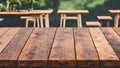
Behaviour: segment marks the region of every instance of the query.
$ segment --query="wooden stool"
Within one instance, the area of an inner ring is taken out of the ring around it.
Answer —
[[[86,24],[88,27],[101,27],[101,24],[99,22],[95,21],[87,21]]]
[[[28,16],[21,16],[21,19],[26,19],[26,25],[25,25],[27,29],[29,21],[33,21],[34,24],[33,27],[37,26],[36,25],[36,19],[32,17]]]
[[[112,20],[112,17],[110,16],[97,16],[97,17],[103,27],[102,23],[103,25],[103,21],[106,21],[107,23],[107,25],[105,26],[109,27],[110,20]]]
[[[87,10],[58,10],[57,14],[58,13],[61,14],[60,25],[61,28],[63,26],[65,29],[66,21],[67,20],[77,20],[77,26],[81,28],[82,26],[82,18],[81,14],[89,13],[89,11]],[[75,14],[77,16],[66,16],[70,14]]]
[[[60,27],[62,27],[62,25],[65,29],[66,24],[66,20],[77,20],[78,22],[79,18],[77,17],[69,17],[65,14],[61,14],[61,15]],[[77,26],[79,27],[79,21]]]

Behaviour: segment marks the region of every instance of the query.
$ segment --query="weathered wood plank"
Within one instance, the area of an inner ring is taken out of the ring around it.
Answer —
[[[75,28],[74,31],[75,42],[76,48],[77,64],[77,66],[82,66],[91,67],[95,68],[99,66],[98,65],[99,61],[97,52],[92,40],[92,39],[89,32],[88,28],[83,28],[81,29]]]
[[[2,51],[7,45],[10,41],[15,35],[19,30],[21,28],[12,28],[1,37],[0,38],[0,54]]]
[[[49,59],[48,64],[48,66],[64,66],[62,67],[75,66],[76,64],[75,55],[74,44],[73,33],[73,29],[71,28],[58,28],[56,34],[53,45]]]
[[[39,28],[41,29],[37,28],[36,28],[31,35],[22,52],[18,60],[18,66],[22,67],[27,66],[31,67],[36,66],[47,66],[47,62],[49,54],[51,47],[54,37],[56,29],[57,28]]]
[[[9,28],[0,28],[0,37],[7,32]]]
[[[100,65],[103,66],[111,66],[116,64],[117,62],[118,60],[119,62],[119,58],[118,57],[109,43],[104,36],[102,32],[99,28],[89,28],[90,32],[92,37],[97,50],[99,55],[100,61]]]
[[[120,36],[120,28],[113,28],[116,33]]]
[[[27,28],[27,29],[22,28],[15,36],[10,42],[6,48],[0,53],[0,66],[16,66],[17,62],[16,64],[17,60],[17,59],[21,51],[24,46],[32,31],[32,29],[31,28]]]
[[[110,44],[116,53],[119,58],[120,58],[120,36],[111,28],[102,28],[102,31],[105,36],[108,40]],[[115,65],[119,65],[120,67],[120,61],[118,64],[116,63]],[[119,29],[114,29],[118,32],[119,32]]]

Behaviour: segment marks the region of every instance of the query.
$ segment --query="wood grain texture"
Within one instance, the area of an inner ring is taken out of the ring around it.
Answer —
[[[0,54],[2,51],[7,45],[15,35],[19,30],[21,28],[11,28],[10,30],[5,33],[5,34],[0,37]]]
[[[120,60],[119,59],[118,57],[111,46],[107,40],[104,36],[100,29],[98,28],[89,28],[90,32],[92,37],[97,50],[99,55],[100,65],[102,66],[106,65],[104,66],[111,66],[115,64],[117,63],[115,62]]]
[[[117,34],[118,33],[119,33],[120,33],[119,30],[120,29],[115,29],[115,30],[115,31],[114,30],[111,28],[102,28],[102,31],[104,35],[108,40],[110,44],[116,53],[119,58],[120,58],[120,36]],[[118,64],[117,63],[113,65],[118,65],[119,65],[119,67],[120,65],[119,63],[120,63],[120,61]],[[114,32],[116,31],[117,31],[117,32],[116,34],[116,32]]]
[[[115,14],[120,13],[120,10],[110,10],[108,11]]]
[[[24,46],[26,42],[29,37],[31,32],[32,32],[32,29],[30,28],[26,29],[22,28],[15,36],[10,42],[6,48],[0,53],[0,58],[1,62],[0,60],[0,66],[16,66],[17,62],[16,64],[17,60],[17,58],[18,58],[20,53],[22,50],[22,49]],[[9,63],[8,64],[8,62],[9,62]]]
[[[61,67],[75,66],[75,54],[74,45],[73,32],[72,28],[58,28],[56,34],[53,45],[49,59],[48,64],[48,66],[63,66]]]
[[[0,37],[5,34],[8,30],[10,28],[0,28]]]
[[[89,11],[87,10],[58,10],[57,14],[58,13],[63,14],[78,14],[89,13]]]
[[[120,36],[120,28],[113,28],[116,33]]]
[[[98,59],[99,61],[98,56],[98,55],[95,47],[92,41],[92,39],[89,32],[88,28],[84,28],[80,29],[75,28],[74,31],[75,42],[76,48],[77,63],[77,66],[81,66],[92,67],[96,68],[98,66],[98,61],[99,63]],[[94,67],[95,65],[96,67]]]
[[[31,35],[22,52],[18,60],[18,66],[22,67],[25,66],[33,67],[34,66],[47,66],[47,62],[49,54],[53,40],[56,29],[57,28],[48,28],[50,29],[46,28],[39,28],[41,29],[37,28],[36,28]]]
[[[52,13],[53,10],[34,10],[30,12],[23,10],[22,12],[21,10],[18,12],[0,12],[0,15],[35,15],[40,14],[38,15],[43,14],[48,14]]]

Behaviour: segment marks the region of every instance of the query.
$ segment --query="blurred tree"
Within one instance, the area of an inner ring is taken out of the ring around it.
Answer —
[[[27,7],[28,11],[32,11],[33,9],[33,5],[38,1],[34,0],[22,0],[23,3],[27,5]]]
[[[81,9],[94,8],[98,5],[102,5],[108,0],[79,0],[79,2],[75,2],[74,8],[77,9]]]
[[[58,10],[60,2],[60,0],[37,0],[39,1],[39,5],[41,9],[52,9],[56,12]]]
[[[11,11],[15,11],[17,7],[18,7],[18,8],[22,5],[21,0],[8,0],[6,1],[7,5],[7,9],[9,9]]]
[[[34,4],[35,8],[38,9],[52,9],[56,12],[58,9],[60,2],[60,0],[33,0],[36,1],[37,4]],[[6,1],[8,0],[0,0],[0,3],[2,3],[6,5]],[[26,2],[27,1],[34,1],[32,0],[21,0],[25,2],[22,3]],[[24,6],[22,6],[22,8],[27,8]],[[25,4],[21,4],[23,5]]]

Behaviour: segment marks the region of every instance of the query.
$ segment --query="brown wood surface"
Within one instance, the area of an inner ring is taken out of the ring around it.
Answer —
[[[108,20],[106,21],[112,20],[112,17],[110,16],[97,16],[98,20],[103,20],[101,21]]]
[[[109,12],[116,14],[116,13],[120,13],[120,10],[109,10]]]
[[[41,28],[43,29],[36,28],[31,35],[22,52],[18,60],[18,64],[20,67],[27,66],[31,66],[29,67],[36,66],[46,66],[47,64],[47,62],[49,54],[51,47],[54,37],[54,36],[56,29],[55,28],[51,28],[47,29],[48,28]]]
[[[113,28],[116,33],[120,36],[120,28]]]
[[[5,34],[8,30],[10,28],[0,28],[0,37]]]
[[[34,14],[32,15],[41,14],[48,14],[52,13],[53,10],[34,10],[30,12],[26,11],[22,10],[24,11],[16,12],[0,12],[0,15],[25,15]]]
[[[87,10],[58,10],[57,14],[58,13],[63,14],[80,14],[85,13],[89,13],[89,11]]]
[[[16,66],[17,62],[16,64],[17,60],[18,56],[19,58],[20,53],[26,42],[29,37],[31,32],[32,32],[32,29],[31,28],[27,29],[22,28],[15,36],[10,42],[6,48],[0,53],[0,58],[1,62],[0,60],[0,66],[4,65],[5,66]],[[10,60],[11,60],[11,61],[10,62]],[[8,64],[8,62],[9,62],[9,63]]]
[[[82,67],[93,68],[98,68],[102,66],[118,66],[118,68],[120,67],[120,28],[56,28],[58,29],[54,28],[0,28],[0,64],[0,68],[2,68],[1,66],[5,66],[10,67],[10,66],[23,67],[33,67],[44,66],[44,67],[48,66],[53,66],[63,68],[70,67],[74,67],[79,66],[78,68],[84,66]]]
[[[77,64],[77,66],[85,66],[90,67],[97,66],[99,61],[97,60],[99,60],[97,52],[95,47],[92,41],[92,39],[89,32],[88,28],[84,28],[80,29],[76,28],[74,30],[75,44],[76,48],[75,46],[76,50]]]
[[[89,28],[90,32],[92,37],[98,53],[99,54],[100,64],[101,66],[105,66],[103,65],[107,66],[111,66],[117,63],[116,61],[119,61],[119,58],[118,57],[111,46],[107,40],[104,36],[102,32],[99,28]]]
[[[2,51],[8,44],[15,35],[19,30],[21,28],[11,28],[10,30],[5,33],[5,34],[0,37],[0,54]]]
[[[104,35],[108,40],[110,44],[113,48],[119,58],[120,58],[120,36],[111,28],[102,28],[102,30]],[[119,29],[115,29],[118,33],[119,31],[116,30],[120,30]],[[115,65],[119,65],[120,67],[120,64],[116,64],[118,63],[114,64]]]
[[[66,29],[62,28],[58,28],[56,34],[52,48],[48,63],[48,66],[64,66],[62,67],[66,66],[64,67],[71,66],[75,66],[76,65],[75,60],[75,55],[74,44],[73,33],[73,29],[71,28],[64,28]]]

